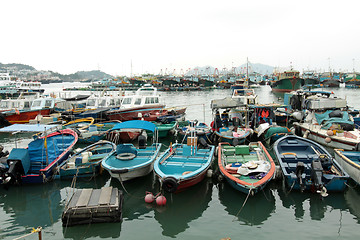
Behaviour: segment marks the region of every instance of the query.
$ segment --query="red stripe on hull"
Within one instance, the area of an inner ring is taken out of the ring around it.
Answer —
[[[9,121],[10,123],[15,124],[22,124],[30,122],[28,121],[34,119],[35,119],[37,115],[50,115],[50,109],[44,109],[42,110],[24,111],[22,111],[18,114],[14,113],[11,115],[6,116],[5,119]]]

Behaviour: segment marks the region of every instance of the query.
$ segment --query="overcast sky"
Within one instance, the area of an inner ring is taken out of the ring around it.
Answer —
[[[209,65],[219,69],[228,68],[246,63],[246,57],[253,63],[259,63],[279,67],[289,67],[291,63],[296,70],[311,69],[328,70],[329,66],[336,70],[360,70],[360,25],[359,0],[253,0],[249,1],[233,0],[211,1],[183,0],[179,1],[167,0],[100,0],[96,1],[88,0],[0,0],[1,15],[0,63],[21,63],[30,65],[39,70],[50,70],[65,74],[73,73],[77,71],[99,69],[110,74],[130,74],[132,68],[132,73],[159,73],[161,69],[171,71]]]

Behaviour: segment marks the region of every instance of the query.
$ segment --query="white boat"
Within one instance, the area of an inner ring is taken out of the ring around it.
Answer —
[[[334,155],[336,160],[339,164],[350,176],[353,180],[357,182],[357,184],[360,184],[360,152],[358,151],[345,151],[342,149],[334,149]]]
[[[293,123],[294,128],[294,132],[296,135],[305,137],[326,146],[334,148],[338,148],[346,150],[360,150],[360,130],[354,127],[355,125],[352,118],[346,110],[347,104],[345,99],[332,97],[328,94],[321,94],[321,92],[311,95],[311,91],[303,94],[299,93],[293,96],[296,101],[291,104],[293,108],[297,109],[300,105],[300,111],[305,112],[306,117],[304,117],[302,121]],[[302,109],[304,105],[306,109]]]
[[[150,173],[153,169],[155,160],[159,154],[160,149],[162,144],[154,142],[151,146],[146,146],[146,136],[138,137],[139,144],[138,148],[132,144],[126,143],[117,145],[116,151],[102,162],[102,167],[109,172],[110,176],[117,179],[121,182],[129,180],[135,178],[144,176]],[[129,129],[141,129],[153,132],[155,136],[153,140],[157,139],[156,135],[157,129],[154,123],[138,120],[130,121],[119,123],[112,128],[112,130]]]
[[[130,95],[124,96],[122,100],[120,109],[111,110],[106,112],[107,117],[111,120],[115,120],[126,121],[131,120],[142,119],[148,121],[155,121],[162,113],[166,114],[167,112],[162,110],[164,110],[165,105],[161,103],[161,98],[157,91],[157,88],[147,84],[138,89],[134,95]]]

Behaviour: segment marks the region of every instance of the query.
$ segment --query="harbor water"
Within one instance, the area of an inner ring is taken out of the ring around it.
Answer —
[[[182,192],[174,194],[165,194],[167,201],[165,206],[145,203],[144,199],[146,192],[159,193],[159,185],[153,173],[143,177],[122,184],[105,173],[93,179],[71,181],[55,180],[47,184],[23,186],[12,186],[8,189],[0,188],[0,239],[13,239],[30,233],[32,228],[42,227],[42,239],[194,239],[201,240],[229,238],[234,239],[355,239],[360,238],[359,226],[360,222],[360,187],[350,181],[344,193],[331,193],[323,200],[316,194],[295,192],[285,187],[282,180],[273,181],[265,189],[254,196],[248,196],[231,188],[227,183],[211,177]],[[123,222],[113,223],[89,224],[63,228],[61,218],[65,205],[75,188],[100,188],[104,186],[111,186],[121,189],[125,195],[122,211]],[[186,118],[209,124],[213,118],[210,106],[211,100],[230,96],[230,89],[214,89],[214,90],[194,92],[160,92],[167,106],[187,106]],[[322,90],[335,92],[335,96],[347,99],[349,105],[359,110],[360,106],[358,99],[359,90],[342,87]],[[254,88],[260,103],[282,103],[282,96],[273,94],[269,86]],[[12,134],[1,134],[0,142],[9,152],[15,144],[25,146],[30,139],[29,135],[15,138]],[[63,85],[47,85],[46,92],[58,91]],[[175,136],[170,136],[162,141],[165,146],[169,146],[170,142],[175,142]],[[37,233],[25,239],[38,239]]]

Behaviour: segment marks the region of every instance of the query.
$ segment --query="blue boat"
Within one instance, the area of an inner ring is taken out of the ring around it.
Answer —
[[[126,143],[117,145],[115,152],[107,158],[102,161],[102,167],[109,172],[110,176],[117,179],[121,182],[129,180],[137,177],[141,177],[147,175],[153,170],[154,162],[158,155],[162,144],[154,141],[157,140],[157,129],[155,124],[147,121],[137,120],[133,120],[120,123],[114,126],[111,130],[132,129],[141,129],[145,131],[150,131],[154,133],[153,142],[150,146],[147,146],[147,138],[143,135],[138,136],[138,147],[130,143]]]
[[[344,191],[349,176],[325,148],[319,144],[311,140],[293,135],[287,135],[277,140],[274,144],[274,150],[285,178],[285,181],[290,188],[290,189],[301,190],[301,191],[308,190],[320,193],[322,197],[327,196],[327,191]]]
[[[197,137],[189,137],[187,140],[187,144],[175,144],[171,146],[155,161],[154,170],[160,182],[161,188],[169,193],[178,192],[196,184],[203,180],[212,162],[215,146],[209,146],[204,149],[197,149]]]
[[[1,182],[4,184],[15,184],[38,183],[44,183],[52,180],[57,167],[59,165],[68,158],[70,151],[74,146],[78,139],[77,133],[70,129],[66,129],[55,131],[48,133],[46,130],[54,127],[47,125],[29,125],[19,126],[20,124],[17,124],[1,129],[1,132],[13,132],[17,131],[38,132],[43,132],[43,136],[39,137],[28,144],[28,148],[13,148],[10,153],[7,160],[8,170],[1,177]]]
[[[116,148],[115,144],[109,141],[101,140],[84,148],[70,157],[59,166],[59,173],[60,179],[71,179],[74,177],[78,178],[79,177],[94,177],[100,173],[101,165],[101,160],[105,159],[111,155],[115,152]]]

